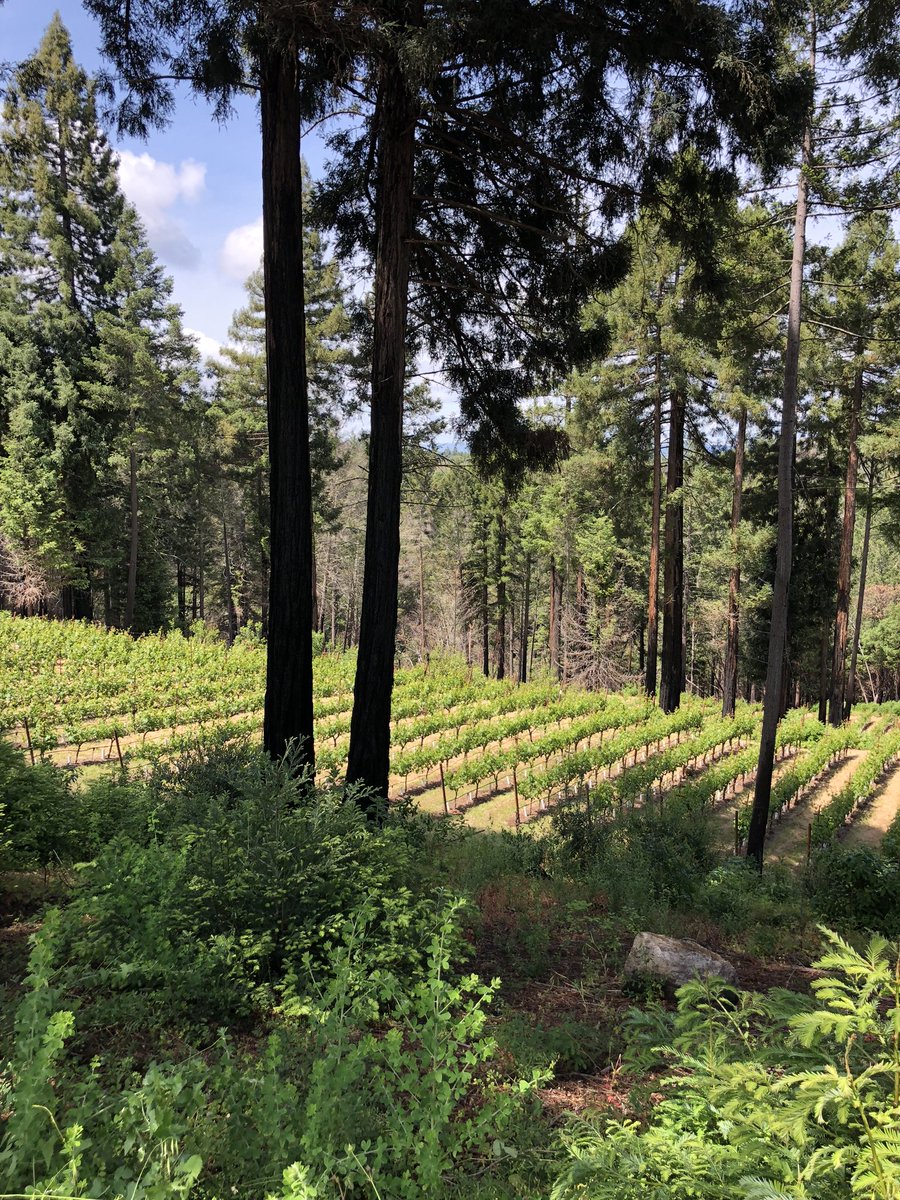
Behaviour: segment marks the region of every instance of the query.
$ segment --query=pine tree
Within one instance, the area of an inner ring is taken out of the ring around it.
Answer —
[[[116,261],[114,250],[124,207],[111,150],[97,122],[94,86],[73,60],[68,33],[56,15],[35,54],[15,70],[6,93],[0,130],[0,274],[4,289],[3,323],[9,351],[0,364],[0,408],[4,438],[3,491],[22,512],[0,517],[8,541],[45,576],[52,591],[61,593],[65,615],[90,616],[93,572],[89,546],[101,502],[96,483],[103,469],[95,448],[93,424],[79,398],[90,374],[85,351],[95,340],[98,315],[111,307]],[[40,470],[24,475],[16,464],[32,454],[41,460]],[[22,510],[30,515],[23,525]]]
[[[831,725],[840,725],[845,718],[846,669],[845,662],[849,639],[851,571],[856,512],[856,496],[860,459],[860,443],[876,422],[884,420],[891,403],[884,387],[896,368],[900,312],[896,289],[900,280],[900,251],[885,212],[864,213],[852,220],[842,243],[828,255],[812,284],[807,321],[819,335],[821,351],[816,357],[820,391],[837,401],[843,411],[839,420],[844,432],[840,440],[847,449],[828,715]]]
[[[168,555],[159,540],[167,526],[163,518],[169,505],[166,472],[189,438],[189,414],[201,404],[197,349],[181,328],[181,312],[171,299],[172,285],[146,244],[144,232],[134,211],[126,205],[113,249],[118,267],[111,286],[117,304],[114,311],[97,314],[96,343],[89,358],[93,380],[85,386],[85,407],[94,420],[96,444],[104,446],[106,459],[104,515],[118,514],[118,521],[107,533],[107,564],[114,594],[107,598],[108,616],[118,625],[141,632],[160,626],[164,613],[146,605],[143,620],[135,621],[142,578],[138,559],[143,559],[145,576],[154,557],[158,560],[157,575]],[[152,526],[157,526],[157,555],[148,554]],[[122,555],[123,540],[128,552]]]
[[[234,314],[220,364],[212,365],[217,385],[212,412],[218,424],[226,473],[239,492],[244,542],[236,547],[246,562],[244,577],[252,594],[246,600],[260,616],[264,632],[267,627],[269,499],[266,403],[265,310],[263,274],[258,269],[246,280],[247,305]],[[340,462],[336,431],[350,404],[349,371],[354,362],[351,321],[338,262],[328,255],[320,232],[308,223],[304,230],[304,265],[306,329],[306,354],[310,410],[309,429],[314,532],[317,538],[329,528],[336,516],[325,484]]]
[[[34,565],[51,593],[61,594],[64,615],[92,616],[94,590],[103,592],[106,621],[134,626],[139,594],[139,505],[144,508],[145,544],[157,543],[156,592],[165,592],[166,548],[149,534],[149,514],[164,511],[165,472],[158,470],[152,505],[138,484],[143,461],[153,455],[171,458],[182,441],[180,422],[199,395],[196,350],[181,330],[180,313],[171,301],[171,285],[149,250],[141,224],[119,188],[114,158],[96,117],[95,86],[73,60],[67,32],[58,17],[52,21],[37,53],[15,72],[6,96],[0,142],[0,271],[5,302],[0,320],[8,352],[0,365],[3,456],[0,460],[0,520],[8,550]],[[141,627],[157,627],[164,617],[164,603],[158,596]]]

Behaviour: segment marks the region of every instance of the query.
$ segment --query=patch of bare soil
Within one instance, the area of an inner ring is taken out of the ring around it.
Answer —
[[[738,778],[729,789],[726,799],[711,810],[711,814],[714,842],[722,848],[733,849],[734,835],[735,813],[744,801],[751,797],[755,782],[755,771],[750,771],[745,779]],[[801,751],[792,749],[774,763],[773,781],[778,779],[782,773],[790,767]]]
[[[888,776],[883,786],[869,803],[860,812],[858,816],[841,835],[842,843],[849,845],[877,848],[900,808],[900,767],[896,767]]]
[[[768,860],[781,862],[791,866],[797,866],[804,862],[806,857],[808,827],[816,813],[829,802],[848,783],[867,751],[859,749],[851,749],[845,758],[830,767],[823,773],[815,787],[795,806],[790,809],[774,827],[767,841],[766,854]]]

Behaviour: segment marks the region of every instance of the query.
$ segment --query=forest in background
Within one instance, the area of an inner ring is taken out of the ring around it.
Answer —
[[[525,408],[530,426],[559,435],[567,450],[550,469],[525,468],[513,482],[487,477],[468,453],[414,364],[407,384],[397,650],[407,662],[438,648],[459,651],[487,673],[524,680],[537,671],[607,689],[642,679],[653,693],[665,637],[670,641],[667,692],[757,698],[764,688],[775,557],[777,431],[790,263],[790,205],[753,199],[719,202],[703,269],[649,212],[631,219],[621,239],[630,267],[619,285],[584,306],[582,329],[609,333],[604,356],[563,374]],[[137,633],[210,622],[230,641],[242,627],[268,632],[269,505],[263,281],[251,275],[222,357],[203,366],[171,300],[171,287],[117,181],[114,155],[98,122],[95,86],[73,62],[65,28],[57,18],[34,58],[17,70],[7,88],[2,131],[0,373],[0,595],[12,612],[88,618]],[[867,699],[897,698],[900,675],[900,565],[897,560],[896,455],[900,258],[889,212],[853,198],[851,217],[819,224],[829,244],[809,244],[800,364],[800,417],[794,457],[794,556],[783,703],[828,702],[834,670],[838,597],[854,602],[840,657]],[[358,642],[365,554],[367,438],[345,432],[365,418],[372,296],[352,286],[331,240],[316,224],[316,187],[307,179],[304,260],[314,513],[314,624],[324,647],[346,649]],[[848,136],[832,95],[819,119],[836,142]],[[860,516],[847,514],[848,487]],[[845,558],[852,547],[852,590]]]

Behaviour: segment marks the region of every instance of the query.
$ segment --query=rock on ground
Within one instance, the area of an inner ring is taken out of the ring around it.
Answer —
[[[695,978],[720,977],[728,983],[736,983],[736,972],[732,963],[722,956],[691,940],[684,940],[642,931],[636,935],[625,964],[625,976],[652,977],[677,987]]]

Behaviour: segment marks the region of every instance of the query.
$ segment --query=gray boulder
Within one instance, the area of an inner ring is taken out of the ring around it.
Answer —
[[[652,977],[673,987],[678,987],[694,978],[719,977],[731,984],[736,983],[736,972],[734,966],[726,958],[691,940],[684,940],[642,931],[636,935],[625,964],[625,976]]]

